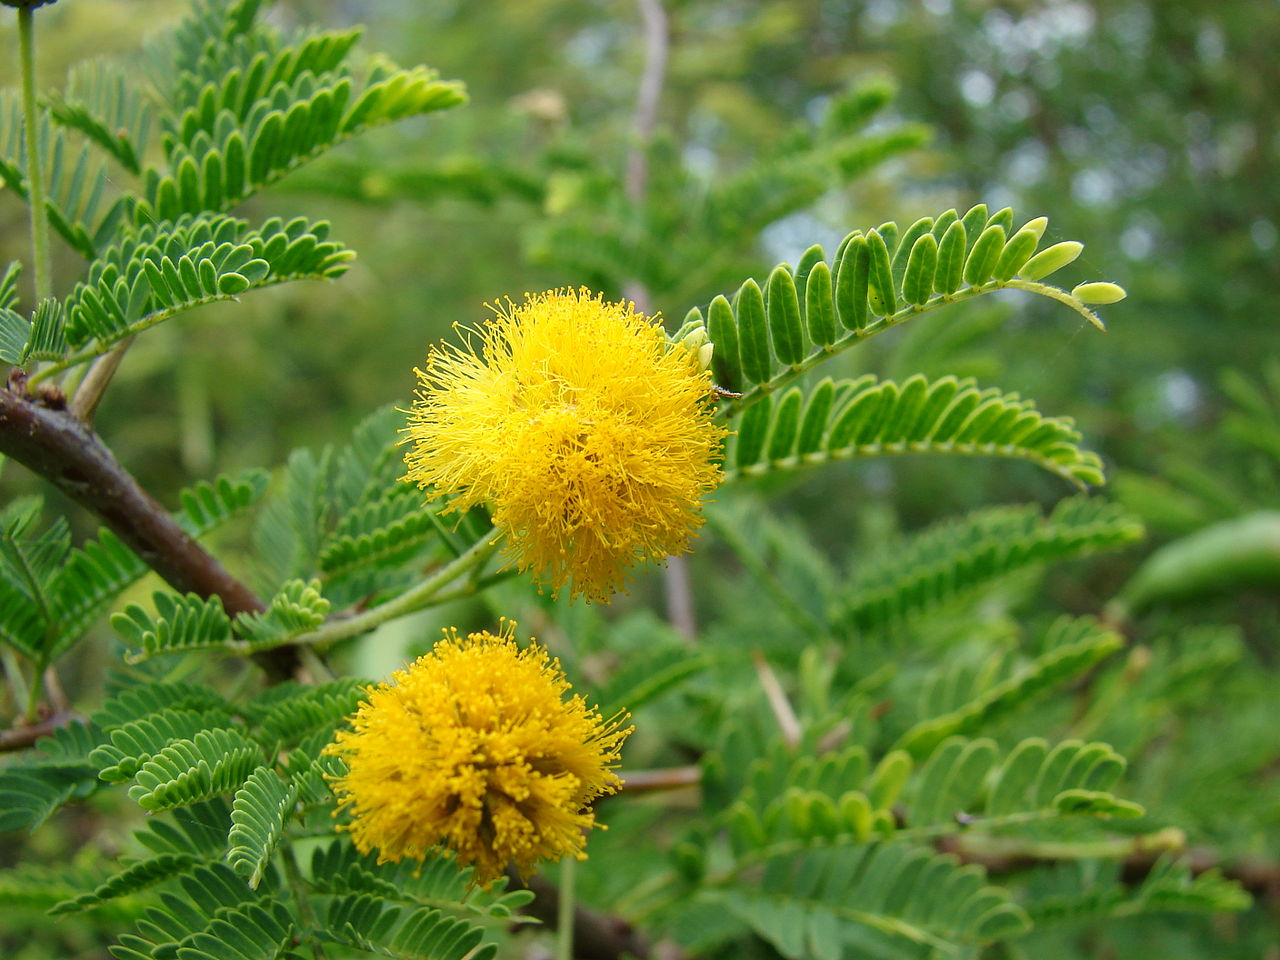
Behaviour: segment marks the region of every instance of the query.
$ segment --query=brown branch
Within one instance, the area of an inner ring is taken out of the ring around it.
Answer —
[[[31,747],[39,738],[53,734],[56,729],[85,719],[77,713],[69,712],[57,713],[38,723],[20,726],[9,730],[0,730],[0,753],[20,751]]]
[[[7,389],[0,389],[0,451],[35,472],[98,518],[176,591],[207,597],[218,595],[229,616],[264,610],[263,602],[180,527],[173,518],[118,462],[96,433],[68,411]],[[296,657],[288,647],[255,654],[255,659],[275,680],[293,675]]]

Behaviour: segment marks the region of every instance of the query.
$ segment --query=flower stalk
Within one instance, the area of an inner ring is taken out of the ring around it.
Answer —
[[[556,960],[573,960],[573,944],[575,901],[575,887],[576,859],[570,855],[562,860],[560,866],[560,877],[559,898],[557,906],[557,939]]]
[[[25,130],[27,181],[31,223],[31,235],[33,250],[34,288],[37,301],[51,296],[50,256],[44,178],[40,154],[35,72],[34,13],[30,7],[22,7],[17,11],[21,69],[22,96]]]

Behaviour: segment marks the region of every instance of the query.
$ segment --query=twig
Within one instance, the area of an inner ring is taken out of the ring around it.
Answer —
[[[645,28],[645,60],[638,91],[633,123],[633,138],[627,157],[624,183],[625,195],[638,213],[644,200],[648,179],[648,150],[656,124],[658,107],[665,78],[669,50],[668,19],[660,0],[637,0]],[[694,600],[688,564],[685,557],[669,557],[663,572],[667,619],[688,643],[695,642],[697,631]],[[643,281],[633,278],[624,283],[624,294],[642,314],[653,315],[652,292]]]
[[[775,674],[760,650],[753,650],[752,657],[757,675],[779,727],[784,740],[788,747],[792,749],[798,746],[801,736],[801,727],[793,709]]]
[[[1117,848],[1111,855],[1122,855],[1121,878],[1128,884],[1141,884],[1164,854],[1176,853],[1181,861],[1186,863],[1194,876],[1215,869],[1251,892],[1272,899],[1280,898],[1280,864],[1258,858],[1243,857],[1228,858],[1212,848],[1198,847],[1183,849],[1181,831],[1173,830],[1120,841],[1128,851]],[[1045,856],[1033,846],[1006,841],[997,848],[981,849],[974,845],[974,839],[962,834],[941,837],[934,844],[939,850],[956,855],[962,862],[983,866],[990,874],[1006,874],[1028,869],[1045,863],[1060,862],[1061,858]]]
[[[685,556],[673,556],[668,558],[663,574],[666,604],[667,619],[688,645],[693,645],[697,638],[697,626],[694,599],[688,562]]]
[[[54,409],[7,389],[0,389],[0,451],[32,470],[97,517],[167,583],[179,592],[193,592],[202,597],[219,596],[229,616],[266,609],[261,601],[179,526],[170,514],[135,481],[90,427],[65,410]],[[293,675],[297,660],[294,651],[285,648],[255,654],[255,659],[276,680]]]
[[[70,709],[70,704],[54,667],[51,665],[45,668],[43,675],[43,685],[49,707],[54,715],[67,713]]]
[[[628,198],[637,203],[644,198],[648,176],[647,150],[655,128],[658,107],[664,83],[669,50],[668,19],[660,0],[637,0],[645,27],[645,62],[639,88],[633,124],[635,138],[627,159],[625,186]]]
[[[700,784],[701,768],[695,765],[688,766],[650,770],[624,771],[620,774],[623,783],[621,791],[630,793],[651,792],[679,789]]]
[[[125,353],[132,343],[135,337],[131,336],[124,340],[114,349],[94,362],[73,396],[69,408],[72,415],[87,424],[91,423],[98,404],[106,388],[119,366]]]

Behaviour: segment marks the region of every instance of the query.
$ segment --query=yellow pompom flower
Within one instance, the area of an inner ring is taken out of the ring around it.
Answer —
[[[497,637],[485,631],[462,638],[451,627],[431,652],[391,677],[391,682],[370,688],[350,723],[325,750],[345,761],[346,772],[331,779],[339,808],[351,816],[346,828],[361,853],[377,851],[379,862],[424,858],[435,848],[452,849],[460,865],[473,865],[475,882],[486,886],[512,863],[526,876],[539,860],[555,860],[568,855],[584,860],[585,832],[595,825],[591,801],[616,792],[622,783],[615,772],[622,743],[631,732],[625,713],[607,721],[579,695],[563,699],[570,687],[557,661],[534,642],[521,650],[514,641],[514,623],[506,622]]]
[[[483,354],[468,346],[433,348],[418,375],[419,387],[406,432],[408,480],[452,498],[452,510],[490,503],[495,524],[506,534],[509,558],[557,592],[568,585],[573,594],[606,601],[635,562],[683,553],[702,522],[700,501],[721,479],[718,457],[725,430],[712,421],[711,380],[693,348],[670,342],[660,328],[626,302],[609,302],[585,290],[552,290],[500,308],[480,332]]]

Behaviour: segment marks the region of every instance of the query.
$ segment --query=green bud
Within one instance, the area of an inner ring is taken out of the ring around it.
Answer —
[[[1071,291],[1072,295],[1082,302],[1088,304],[1108,304],[1117,302],[1124,299],[1127,295],[1124,289],[1118,285],[1110,282],[1099,281],[1079,284]]]
[[[699,308],[695,307],[688,311],[682,324],[675,333],[669,336],[669,340],[674,343],[682,343],[694,350],[707,340],[707,335],[703,316]]]

